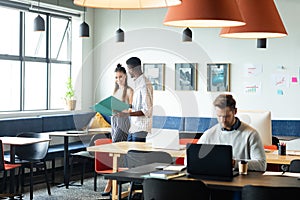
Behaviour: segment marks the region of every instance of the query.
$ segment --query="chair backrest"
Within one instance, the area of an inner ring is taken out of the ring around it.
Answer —
[[[200,180],[187,181],[185,180],[174,180],[152,179],[145,179],[143,183],[144,200],[163,200],[170,199],[174,200],[193,199],[209,200],[210,198],[210,193],[208,187]]]
[[[44,159],[47,154],[50,141],[44,141],[46,142],[42,142],[31,144],[19,146],[16,146],[15,151],[15,153],[19,159],[24,160],[32,161],[36,161]],[[19,137],[23,137],[36,138],[40,138],[49,139],[49,135],[46,133],[37,133],[27,132],[25,133],[21,133],[16,136]]]
[[[129,150],[126,155],[125,158],[126,166],[129,168],[131,168],[143,165],[150,164],[156,162],[161,163],[165,163],[169,164],[173,163],[173,159],[171,155],[169,153],[161,151],[147,151],[133,150]]]
[[[300,188],[292,187],[281,187],[263,186],[259,186],[247,185],[243,187],[242,192],[242,199],[245,200],[274,200],[291,199],[289,200],[296,199],[294,200],[299,199],[300,195]]]
[[[113,164],[113,160],[111,156],[109,156],[109,153],[101,152],[95,152],[95,172],[100,173],[105,170],[109,170],[112,169]],[[99,139],[95,140],[95,145],[100,145],[112,143],[112,139],[104,138]]]
[[[292,160],[290,163],[289,168],[289,172],[300,173],[300,159],[294,159],[296,160]]]
[[[99,139],[107,139],[107,136],[104,134],[96,134],[91,137],[91,138],[88,146],[94,146],[95,145],[95,141]],[[95,154],[95,152],[89,152],[90,155],[94,156]]]
[[[6,170],[5,169],[5,165],[4,167],[5,162],[4,157],[4,151],[3,147],[2,140],[0,140],[0,157],[1,155],[0,160],[0,171]]]

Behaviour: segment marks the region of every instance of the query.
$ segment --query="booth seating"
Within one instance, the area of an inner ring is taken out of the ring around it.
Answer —
[[[77,126],[81,119],[88,118],[93,118],[91,117],[97,113],[93,112],[85,112],[83,113],[60,114],[52,115],[45,115],[28,117],[12,118],[4,118],[0,119],[0,136],[16,136],[20,133],[26,132],[47,133],[45,132],[59,131],[76,130]],[[52,161],[52,169],[55,169],[55,160],[58,158],[62,158],[64,154],[64,147],[63,140],[60,138],[56,139],[51,140],[47,155],[46,154],[45,160]],[[71,154],[78,151],[85,150],[86,146],[79,140],[74,140],[69,143],[69,148]],[[54,173],[52,173],[52,182],[54,179]]]

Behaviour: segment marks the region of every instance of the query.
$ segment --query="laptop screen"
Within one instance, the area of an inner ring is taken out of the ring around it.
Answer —
[[[217,177],[225,177],[232,178],[234,174],[233,175],[232,160],[232,146],[228,145],[203,144],[202,144],[191,144],[187,150],[187,171],[189,175],[198,175],[204,178]]]
[[[179,144],[179,131],[174,129],[155,129],[153,128],[150,136],[147,136],[147,142],[151,142],[153,148],[169,149],[178,150],[183,149],[185,146],[184,147]]]

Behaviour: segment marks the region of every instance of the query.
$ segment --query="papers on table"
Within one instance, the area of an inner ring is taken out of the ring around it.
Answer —
[[[183,176],[187,174],[186,173],[182,171],[187,167],[183,165],[169,165],[165,166],[157,166],[156,169],[161,169],[153,172],[150,172],[148,176],[146,175],[148,177],[153,178],[166,179],[170,179]]]
[[[169,170],[158,170],[160,171],[151,172],[149,175],[149,177],[153,178],[166,179],[170,179],[178,177],[183,176],[186,174],[182,172],[173,171]]]
[[[277,172],[271,171],[267,171],[262,175],[266,175],[279,176],[284,176],[295,177],[300,178],[300,173],[285,172]]]
[[[116,112],[121,112],[121,111],[129,109],[129,104],[127,104],[112,96],[109,97],[99,102],[93,106],[91,108],[95,111],[100,113],[104,115],[111,116]]]
[[[298,151],[287,151],[287,155],[296,156],[300,156],[300,152]]]
[[[187,167],[184,165],[169,165],[170,166],[166,166],[164,169],[163,167],[163,170],[174,171],[180,172],[181,171],[185,169]]]

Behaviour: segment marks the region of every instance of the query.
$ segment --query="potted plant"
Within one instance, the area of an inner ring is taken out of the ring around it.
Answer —
[[[68,111],[69,110],[75,110],[76,105],[75,92],[74,87],[73,89],[72,79],[69,77],[66,83],[67,90],[66,91],[65,95],[65,99]]]

